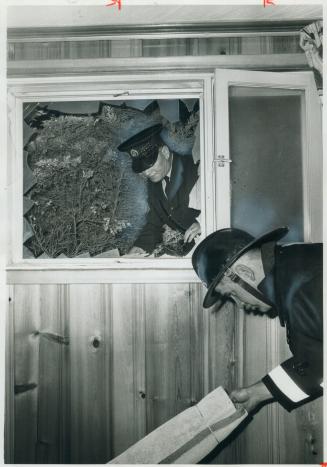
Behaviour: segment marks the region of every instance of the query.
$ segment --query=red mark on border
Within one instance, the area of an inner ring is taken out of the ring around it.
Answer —
[[[322,462],[324,463],[320,463],[321,467],[327,467],[327,462]]]
[[[276,6],[274,2],[272,1],[274,0],[263,0],[263,6],[265,7],[269,5],[272,6],[270,5]]]
[[[105,6],[118,6],[118,9],[121,10],[122,6],[122,0],[111,0],[111,3],[106,4]]]

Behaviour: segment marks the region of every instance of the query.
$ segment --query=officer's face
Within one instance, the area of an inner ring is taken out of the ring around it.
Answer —
[[[159,148],[158,156],[156,161],[154,165],[148,169],[142,172],[141,174],[150,180],[154,183],[160,182],[166,176],[170,169],[171,163],[171,156],[167,146],[164,146]]]
[[[228,277],[224,277],[220,283],[216,286],[215,291],[221,295],[233,301],[240,309],[244,309],[246,311],[258,313],[267,313],[272,308],[266,304],[241,287],[240,285],[233,282]]]
[[[224,276],[220,283],[216,286],[215,291],[224,296],[234,301],[238,307],[242,308],[247,311],[266,313],[272,308],[246,290],[239,284],[232,281],[229,276]],[[260,248],[256,248],[246,253],[229,268],[245,282],[258,291],[257,286],[263,279],[265,277],[263,267]]]

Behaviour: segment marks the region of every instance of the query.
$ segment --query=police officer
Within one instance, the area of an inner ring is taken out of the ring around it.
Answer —
[[[127,152],[132,158],[132,167],[134,171],[147,178],[150,182],[148,189],[148,195],[149,211],[147,217],[147,221],[129,254],[144,255],[152,253],[158,243],[162,242],[163,225],[167,225],[173,229],[181,231],[184,235],[184,242],[190,244],[201,231],[200,224],[197,219],[201,211],[190,206],[190,194],[198,179],[198,166],[194,163],[191,155],[187,156],[173,153],[161,139],[160,134],[163,128],[161,124],[157,124],[138,133],[127,140],[118,147],[119,151]]]
[[[233,401],[239,403],[249,412],[259,408],[263,403],[276,400],[289,410],[322,394],[323,355],[322,280],[322,243],[297,243],[280,245],[276,243],[288,232],[288,228],[282,227],[255,238],[243,230],[233,228],[220,230],[211,234],[199,244],[193,254],[192,263],[197,274],[208,289],[203,304],[205,308],[215,305],[219,309],[226,300],[231,300],[246,311],[254,311],[258,313],[268,313],[273,310],[278,314],[281,326],[286,328],[288,344],[293,356],[272,370],[259,381],[248,387],[234,390],[230,395]]]

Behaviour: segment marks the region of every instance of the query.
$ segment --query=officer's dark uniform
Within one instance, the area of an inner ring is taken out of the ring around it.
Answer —
[[[174,230],[184,233],[196,220],[201,211],[189,207],[189,199],[191,191],[195,184],[198,178],[198,165],[194,164],[192,155],[181,155],[174,153],[169,183],[164,193],[161,181],[156,183],[149,181],[148,186],[148,195],[149,211],[147,217],[147,221],[136,241],[133,246],[141,248],[148,253],[152,253],[158,243],[162,243],[163,226],[166,224]],[[161,123],[148,128],[134,135],[119,146],[118,150],[128,152],[132,158],[132,168],[137,173],[142,173],[151,167],[156,163],[160,147],[164,145],[160,135],[162,128]],[[190,242],[188,252],[193,246],[195,242]]]
[[[281,368],[292,381],[284,380],[281,385],[277,372],[272,371],[262,380],[273,395],[283,406],[289,410],[301,403],[322,394],[323,364],[323,322],[322,283],[323,257],[322,244],[297,243],[286,245],[276,245],[273,256],[263,249],[263,262],[265,270],[270,269],[265,278],[258,287],[275,305],[280,317],[281,325],[286,327],[288,343],[293,356],[281,364]],[[291,396],[295,390],[295,397]],[[292,382],[296,385],[286,384]]]
[[[200,213],[200,211],[189,207],[189,195],[198,178],[198,170],[191,156],[181,156],[174,153],[169,186],[166,194],[164,192],[162,182],[155,183],[151,182],[148,183],[148,196],[149,210],[146,224],[134,244],[134,246],[139,247],[150,253],[155,249],[156,245],[162,241],[163,225],[166,224],[173,229],[184,232],[193,224]]]

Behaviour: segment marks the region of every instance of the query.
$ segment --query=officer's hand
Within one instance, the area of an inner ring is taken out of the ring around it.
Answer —
[[[184,243],[188,243],[192,242],[197,235],[201,234],[201,227],[199,223],[200,222],[195,221],[186,231],[184,235]]]
[[[252,386],[235,390],[232,391],[229,396],[233,403],[235,403],[236,407],[240,406],[244,408],[249,412],[253,411],[258,407],[260,403],[270,400],[273,401],[273,396],[263,382],[259,381]]]
[[[128,254],[129,256],[133,255],[134,256],[146,256],[149,254],[141,248],[139,247],[133,247],[129,250]]]

